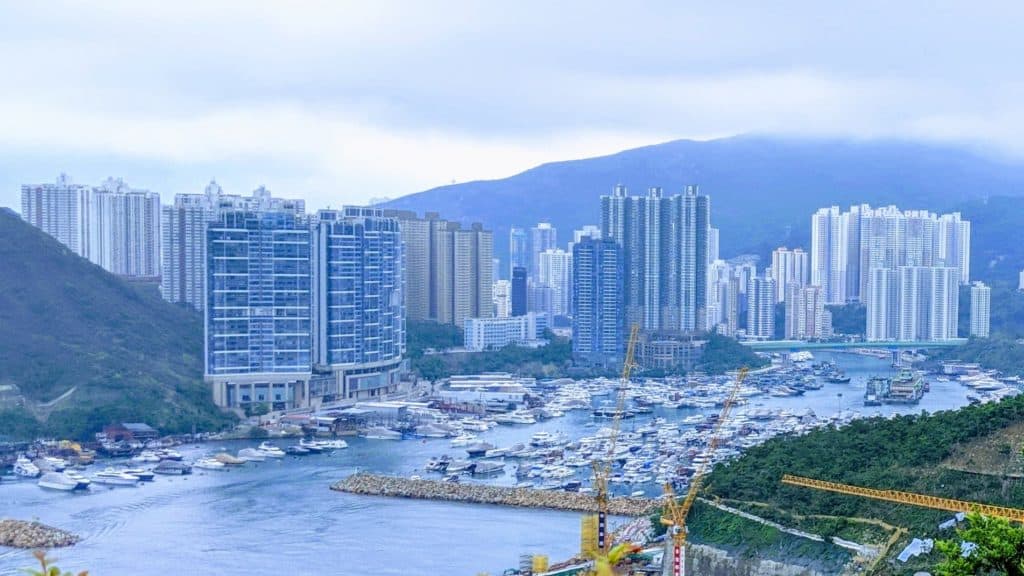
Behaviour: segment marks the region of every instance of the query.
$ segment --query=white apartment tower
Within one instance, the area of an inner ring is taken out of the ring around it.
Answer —
[[[896,340],[903,341],[939,341],[957,338],[958,324],[958,296],[960,272],[957,268],[947,267],[903,266],[895,270],[880,268],[872,269],[868,287],[867,314],[867,340],[872,341]]]
[[[572,267],[572,254],[560,249],[548,249],[540,254],[540,261],[538,283],[550,289],[550,300],[548,309],[543,311],[548,312],[550,316],[563,316],[571,314],[571,289]]]
[[[971,299],[970,322],[970,335],[974,337],[987,338],[990,334],[990,313],[991,289],[982,282],[974,282],[970,290]]]
[[[751,281],[747,291],[747,337],[753,339],[768,340],[774,338],[774,314],[776,282],[773,278],[754,277]]]
[[[810,259],[808,254],[800,248],[791,250],[783,247],[772,252],[771,275],[775,280],[777,293],[776,298],[778,302],[785,302],[790,285],[803,286],[809,284]]]

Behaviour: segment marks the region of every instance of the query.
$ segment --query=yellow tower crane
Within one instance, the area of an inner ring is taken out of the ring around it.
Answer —
[[[986,504],[899,491],[867,488],[844,484],[796,476],[785,474],[780,481],[785,484],[884,501],[893,503],[910,505],[952,512],[977,512],[986,516],[1003,518],[1012,521],[1024,523],[1024,510]]]
[[[672,576],[685,576],[685,551],[687,539],[686,519],[700,490],[714,454],[718,446],[721,431],[738,396],[745,378],[748,372],[748,368],[741,368],[737,374],[736,380],[723,406],[722,411],[709,439],[705,457],[692,478],[686,495],[681,503],[677,500],[671,483],[665,484],[665,506],[660,522],[669,528],[668,535],[672,548]],[[669,562],[667,556],[662,562]]]

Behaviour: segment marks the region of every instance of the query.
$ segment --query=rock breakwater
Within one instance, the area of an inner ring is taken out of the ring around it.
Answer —
[[[377,475],[366,473],[356,473],[332,485],[330,489],[354,494],[461,502],[584,512],[595,511],[595,503],[592,495],[555,490],[544,490],[449,482]],[[657,506],[657,501],[644,498],[616,497],[609,500],[609,511],[612,515],[637,517],[649,514]]]
[[[70,546],[78,542],[79,537],[69,532],[33,521],[24,521],[9,519],[0,519],[0,546],[30,549],[36,548],[47,549]]]

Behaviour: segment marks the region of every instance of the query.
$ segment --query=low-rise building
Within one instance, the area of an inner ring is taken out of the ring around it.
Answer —
[[[467,351],[474,351],[495,350],[511,344],[523,346],[538,346],[547,344],[543,337],[548,325],[547,314],[531,312],[521,316],[498,318],[467,318],[464,325],[464,346]]]
[[[642,334],[637,344],[636,353],[637,364],[644,370],[692,370],[702,356],[706,340],[697,340],[681,334],[660,333]]]

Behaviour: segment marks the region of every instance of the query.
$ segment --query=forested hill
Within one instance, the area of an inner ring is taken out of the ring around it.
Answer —
[[[83,437],[99,430],[105,424],[119,420],[147,422],[166,432],[217,427],[227,419],[213,404],[207,387],[202,380],[202,318],[192,310],[164,302],[153,286],[131,285],[84,259],[7,210],[0,210],[0,385],[16,385],[23,399],[21,405],[7,393],[0,407],[0,433],[21,436],[39,434]]]

